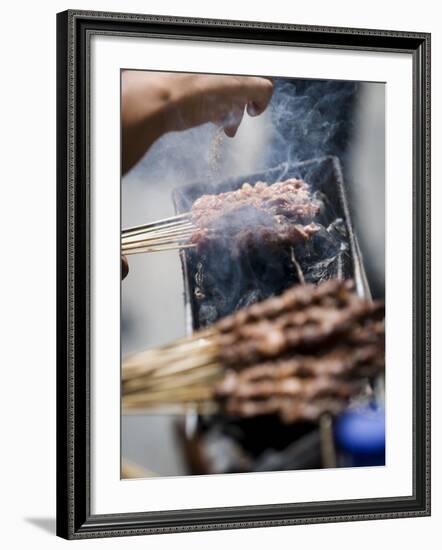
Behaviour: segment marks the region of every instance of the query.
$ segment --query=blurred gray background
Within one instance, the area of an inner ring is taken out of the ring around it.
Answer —
[[[199,181],[213,181],[215,193],[216,181],[235,175],[246,175],[288,161],[293,162],[335,153],[341,160],[355,228],[360,242],[371,287],[375,297],[384,295],[385,167],[385,85],[381,83],[365,83],[277,79],[271,104],[261,117],[251,118],[246,114],[235,138],[216,139],[219,133],[214,125],[208,124],[187,131],[165,135],[156,142],[137,165],[122,179],[122,228],[140,224],[175,215],[171,196],[174,188]],[[129,258],[129,274],[122,284],[122,356],[171,341],[186,334],[181,266],[177,250],[134,255]],[[186,466],[175,430],[175,416],[160,414],[122,416],[122,457],[146,469],[146,475],[186,475]]]

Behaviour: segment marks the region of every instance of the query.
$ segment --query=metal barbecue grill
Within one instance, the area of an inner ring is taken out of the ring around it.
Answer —
[[[172,195],[176,214],[189,212],[194,201],[202,195],[238,190],[245,181],[252,184],[262,180],[270,184],[289,178],[301,178],[310,184],[312,191],[323,200],[324,207],[317,220],[324,228],[323,234],[300,256],[290,255],[287,250],[269,256],[266,251],[258,251],[255,258],[248,257],[245,261],[229,258],[228,253],[221,256],[216,252],[201,259],[197,250],[180,250],[184,283],[184,296],[186,311],[186,329],[189,334],[246,305],[281,292],[286,288],[303,281],[319,282],[332,277],[353,278],[358,295],[370,299],[370,292],[357,239],[352,224],[339,159],[329,156],[297,163],[285,163],[264,171],[213,183],[197,183],[176,189]],[[251,419],[227,419],[223,417],[194,416],[191,420],[196,428],[191,436],[186,431],[185,442],[193,473],[240,471],[248,457],[247,471],[257,471],[324,467],[324,434],[330,438],[330,429],[320,432],[317,426],[305,423],[299,423],[289,426],[282,425],[278,419],[270,416]],[[223,464],[205,466],[201,456],[195,457],[204,448],[206,455],[217,456],[221,447],[227,458]],[[206,297],[199,285],[204,278],[210,280],[211,299]]]

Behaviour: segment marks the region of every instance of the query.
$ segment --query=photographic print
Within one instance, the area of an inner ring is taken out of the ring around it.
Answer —
[[[216,474],[385,465],[385,338],[385,83],[373,82],[300,79],[278,77],[176,73],[122,70],[121,75],[121,130],[122,298],[121,303],[122,387],[122,478]]]
[[[423,33],[69,10],[57,15],[57,535],[71,539],[424,516],[430,514],[430,34]]]

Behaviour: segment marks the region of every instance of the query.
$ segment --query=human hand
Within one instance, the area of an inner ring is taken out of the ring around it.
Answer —
[[[265,110],[271,98],[273,87],[272,79],[260,77],[154,72],[145,71],[124,71],[122,75],[122,168],[125,173],[140,159],[155,140],[168,131],[184,130],[208,122],[212,122],[224,127],[226,134],[231,137],[235,135],[243,117],[246,108],[250,116],[257,116]]]
[[[270,79],[261,77],[218,75],[171,74],[169,82],[172,93],[171,109],[168,114],[168,123],[171,129],[182,130],[208,122],[212,122],[224,127],[227,136],[232,137],[236,134],[246,108],[249,116],[258,116],[265,110],[271,98],[273,90],[273,84]]]

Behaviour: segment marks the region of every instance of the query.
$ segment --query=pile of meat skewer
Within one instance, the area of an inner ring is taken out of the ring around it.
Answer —
[[[200,250],[209,245],[214,240],[226,239],[233,250],[238,252],[253,246],[265,246],[280,247],[288,244],[292,245],[307,240],[320,229],[314,221],[321,209],[321,202],[312,196],[309,185],[301,179],[291,178],[271,185],[260,181],[254,184],[244,183],[240,189],[218,194],[201,196],[193,203],[191,211],[165,220],[123,230],[122,237],[122,253],[127,255],[173,249],[196,248]]]
[[[285,423],[303,420],[316,420],[324,413],[336,414],[347,406],[349,400],[367,389],[367,381],[384,370],[384,307],[382,302],[371,302],[356,295],[351,282],[334,279],[318,285],[298,285],[277,296],[252,305],[226,317],[209,328],[165,347],[145,352],[126,359],[123,366],[123,407],[127,410],[190,403],[238,416],[254,416],[262,414],[278,414]]]
[[[200,249],[212,242],[222,239],[231,244],[231,249],[237,253],[250,247],[263,246],[278,247],[295,244],[306,240],[318,230],[319,226],[314,221],[321,209],[321,203],[311,195],[309,184],[300,179],[291,178],[271,185],[261,181],[256,182],[253,186],[245,182],[240,189],[214,195],[203,195],[192,204],[191,220],[197,229],[193,232],[190,242],[197,244]]]

